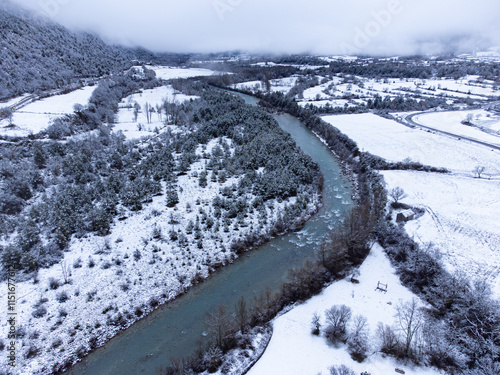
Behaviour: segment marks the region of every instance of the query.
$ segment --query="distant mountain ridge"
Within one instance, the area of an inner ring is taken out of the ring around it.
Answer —
[[[122,48],[110,46],[97,37],[87,33],[75,33],[46,19],[37,18],[29,12],[18,8],[10,3],[3,1],[0,4],[0,100],[19,95],[28,92],[33,92],[61,87],[82,78],[97,77],[112,73],[129,68],[132,64],[133,54]]]

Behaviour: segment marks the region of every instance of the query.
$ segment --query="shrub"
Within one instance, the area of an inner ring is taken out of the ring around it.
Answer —
[[[40,318],[46,315],[47,314],[47,310],[45,306],[41,305],[37,307],[36,307],[32,314],[32,316],[36,318]]]
[[[87,302],[89,302],[93,301],[94,298],[97,293],[97,290],[94,290],[87,293]]]
[[[311,323],[311,333],[314,335],[319,335],[320,331],[321,324],[320,323],[320,317],[316,312],[313,316]]]
[[[25,358],[28,359],[33,358],[39,355],[40,349],[33,344],[30,344],[30,345],[26,353]]]
[[[139,249],[136,249],[133,254],[135,261],[137,261],[141,259],[141,251],[140,253]]]
[[[66,291],[62,291],[56,295],[56,299],[59,303],[63,303],[70,299],[70,298]]]
[[[330,342],[335,343],[339,341],[345,342],[347,338],[347,324],[351,318],[352,312],[348,306],[344,305],[335,305],[325,311],[327,324],[325,331],[326,336]]]
[[[49,279],[49,288],[53,290],[57,289],[61,285],[59,281],[56,279],[52,277],[50,278]]]
[[[82,260],[83,259],[79,258],[75,260],[73,264],[73,266],[75,269],[83,267],[82,266]]]
[[[62,339],[60,338],[58,338],[53,341],[51,346],[53,347],[51,348],[56,348],[62,345],[63,343]]]
[[[356,373],[351,369],[344,365],[339,365],[341,366],[333,366],[329,368],[330,372],[330,375],[356,375]]]
[[[82,344],[77,348],[76,353],[78,357],[79,358],[83,358],[85,355],[87,351],[86,347]]]

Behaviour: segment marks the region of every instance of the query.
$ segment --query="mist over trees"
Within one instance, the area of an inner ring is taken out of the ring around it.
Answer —
[[[118,48],[111,47],[94,35],[83,33],[73,33],[62,27],[45,20],[37,20],[30,13],[20,11],[15,13],[8,7],[0,6],[0,99],[37,91],[59,88],[82,78],[98,77],[114,73],[131,66],[130,57]]]

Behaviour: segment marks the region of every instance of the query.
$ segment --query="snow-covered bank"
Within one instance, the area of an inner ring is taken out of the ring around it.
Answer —
[[[430,368],[411,367],[398,363],[393,359],[377,353],[377,339],[375,333],[378,322],[390,325],[395,323],[396,307],[398,303],[411,300],[416,297],[401,284],[382,248],[376,244],[360,269],[359,284],[354,284],[347,280],[342,280],[331,285],[321,293],[274,320],[274,334],[264,355],[250,371],[249,375],[286,374],[290,375],[317,374],[329,374],[328,368],[334,365],[344,364],[359,373],[367,371],[373,375],[382,375],[394,373],[394,368],[402,368],[407,374],[418,375],[434,375],[440,372]],[[336,348],[329,344],[323,335],[317,336],[311,334],[311,319],[315,313],[321,314],[321,323],[324,323],[324,311],[331,306],[344,304],[352,308],[353,315],[361,314],[367,318],[370,331],[371,354],[364,362],[359,363],[351,359],[344,346]],[[388,285],[387,293],[375,290],[379,281]]]

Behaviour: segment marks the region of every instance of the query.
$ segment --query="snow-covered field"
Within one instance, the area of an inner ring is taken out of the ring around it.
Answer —
[[[161,303],[171,300],[199,279],[207,276],[212,268],[232,261],[236,255],[229,248],[233,240],[242,239],[248,234],[256,231],[264,236],[277,220],[285,206],[295,203],[295,197],[279,202],[271,200],[266,203],[266,225],[260,212],[252,211],[243,221],[233,220],[228,225],[215,223],[211,229],[205,229],[203,216],[213,210],[212,201],[222,187],[229,187],[238,182],[236,178],[228,179],[225,183],[213,182],[209,174],[207,187],[201,189],[197,175],[205,169],[206,159],[191,164],[191,171],[186,175],[178,177],[177,190],[180,203],[172,208],[166,207],[165,194],[157,197],[140,212],[133,212],[123,209],[121,220],[116,220],[112,228],[112,233],[105,237],[87,235],[80,239],[73,238],[62,262],[47,269],[40,270],[36,285],[32,279],[17,283],[18,329],[25,334],[19,341],[17,374],[51,373],[53,363],[63,363],[80,350],[87,351],[89,339],[95,338],[95,344],[102,343]],[[212,140],[207,146],[198,146],[197,153],[210,152],[219,140]],[[8,326],[6,321],[1,321],[0,336],[5,338]],[[25,359],[30,348],[36,351],[34,358]],[[314,210],[319,198],[314,197],[309,210]],[[6,368],[6,359],[4,355],[0,360],[0,368]],[[3,316],[7,316],[6,303],[0,310]],[[170,235],[173,230],[178,235],[176,240]],[[51,279],[56,281],[55,288],[51,287]],[[250,202],[254,197],[250,195],[246,197]],[[198,225],[204,229],[197,232]],[[230,145],[232,140],[224,139]]]
[[[20,96],[19,96],[0,103],[0,108],[5,107],[9,107],[14,105],[18,103],[27,97],[31,95],[29,94],[25,94]]]
[[[488,124],[487,129],[500,131],[500,119],[485,111],[462,111],[444,112],[426,113],[413,117],[413,121],[419,124],[461,136],[464,136],[496,145],[500,145],[500,135],[490,134],[480,129],[480,124],[484,123]],[[461,123],[466,120],[468,116],[472,117],[471,123],[478,126],[470,126]]]
[[[149,69],[155,71],[157,78],[167,80],[171,79],[188,78],[202,76],[209,76],[217,74],[217,72],[208,69],[194,68],[183,68],[163,66],[145,66]],[[140,68],[139,66],[135,68]]]
[[[497,217],[500,207],[500,152],[464,141],[418,129],[412,129],[393,121],[370,114],[340,116],[325,116],[324,119],[356,141],[361,149],[391,161],[401,161],[407,158],[429,165],[451,169],[452,174],[438,174],[404,171],[383,171],[389,189],[400,185],[409,196],[402,202],[424,208],[426,212],[423,216],[406,224],[407,231],[421,244],[425,246],[432,242],[439,251],[447,267],[453,271],[460,271],[473,278],[480,276],[491,282],[496,296],[500,298],[500,225]],[[484,166],[485,170],[479,180],[473,171],[476,166]]]
[[[376,244],[360,269],[359,284],[354,284],[347,280],[336,282],[324,290],[321,294],[294,308],[273,321],[274,332],[269,345],[263,356],[250,371],[249,375],[269,375],[282,374],[293,375],[316,374],[328,375],[330,366],[343,364],[352,369],[358,374],[365,371],[373,375],[393,374],[396,368],[402,369],[408,375],[435,375],[440,373],[430,368],[412,367],[398,363],[390,357],[383,357],[378,351],[378,341],[376,337],[376,327],[379,322],[389,325],[395,325],[396,306],[401,302],[411,301],[415,296],[401,284],[382,248]],[[324,311],[331,306],[345,304],[351,308],[353,316],[360,314],[366,317],[370,332],[371,354],[362,364],[352,360],[344,345],[337,348],[328,343],[323,334],[316,336],[311,334],[311,321],[314,314],[318,313],[321,317],[322,328],[324,325]],[[389,286],[386,294],[375,290],[379,281]]]
[[[383,175],[389,189],[400,186],[409,196],[401,201],[407,204],[424,208],[426,212],[422,217],[406,223],[405,228],[412,237],[425,248],[431,243],[438,249],[445,264],[449,270],[462,272],[472,277],[480,277],[491,283],[496,297],[500,299],[500,222],[497,217],[500,210],[500,181],[459,176],[455,176],[407,171],[383,171]]]
[[[12,122],[15,127],[9,127],[8,119],[0,122],[0,134],[10,136],[26,136],[37,133],[47,128],[54,119],[74,112],[73,107],[76,104],[86,105],[96,86],[88,86],[67,94],[53,96],[40,100],[34,102],[30,104],[18,111],[14,112]]]
[[[165,100],[174,103],[180,104],[191,99],[195,99],[198,97],[190,96],[175,92],[172,86],[163,86],[148,90],[144,90],[140,93],[131,95],[121,101],[119,105],[119,111],[117,115],[117,121],[114,127],[114,131],[122,131],[128,139],[134,139],[155,134],[155,129],[160,130],[165,127],[165,116],[158,112],[158,108],[160,108]],[[145,110],[147,102],[156,111],[151,114],[151,122],[148,124]],[[134,107],[135,102],[141,106],[136,120],[134,117]],[[176,126],[170,126],[172,129]]]
[[[339,99],[346,98],[358,98],[363,102],[375,95],[393,97],[397,95],[408,95],[417,97],[433,97],[448,98],[451,100],[469,98],[474,100],[483,101],[492,97],[499,97],[500,93],[492,82],[478,82],[478,76],[468,76],[458,80],[448,79],[433,79],[429,80],[415,79],[385,78],[384,80],[360,77],[356,77],[349,82],[340,77],[333,77],[327,82],[308,89],[304,91],[303,96],[299,101],[300,103],[307,102],[329,101],[332,106],[336,106],[334,102]]]
[[[454,172],[469,176],[474,176],[473,169],[480,164],[486,168],[484,174],[488,176],[500,176],[500,153],[483,146],[418,129],[409,128],[395,121],[386,119],[372,114],[359,114],[355,115],[323,116],[323,119],[334,126],[347,135],[357,143],[360,149],[394,162],[402,161],[408,158],[423,164],[446,168]]]
[[[288,78],[276,79],[270,80],[271,90],[273,92],[281,92],[287,94],[294,85],[295,85],[298,78],[296,77],[286,77]],[[240,83],[233,85],[233,88],[241,90],[250,90],[256,92],[265,90],[265,84],[261,81],[250,81],[246,82]]]

